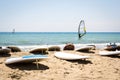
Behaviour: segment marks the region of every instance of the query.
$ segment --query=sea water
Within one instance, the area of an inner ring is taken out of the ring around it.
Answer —
[[[78,33],[76,32],[17,32],[13,33],[9,32],[0,32],[0,46],[27,46],[42,45],[59,45],[68,43],[79,44],[101,44],[114,43],[114,42],[119,44],[120,42],[120,32],[88,32],[80,39],[78,39]]]

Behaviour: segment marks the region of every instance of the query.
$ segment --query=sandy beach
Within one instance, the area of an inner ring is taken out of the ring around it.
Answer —
[[[120,80],[120,0],[0,0],[0,58],[0,80]]]
[[[54,56],[54,51],[49,51],[49,53],[47,54],[49,58],[47,60],[41,61],[39,63],[39,69],[37,69],[36,64],[36,63],[23,64],[19,64],[5,65],[5,60],[10,57],[19,57],[17,56],[27,55],[31,53],[25,52],[19,52],[11,53],[11,56],[10,55],[2,57],[4,56],[1,56],[0,59],[0,76],[1,74],[0,80],[119,80],[120,78],[120,55],[108,57],[109,56],[102,56],[98,55],[98,51],[100,50],[93,50],[89,53],[86,53],[74,51],[63,51],[65,52],[82,55],[86,55],[92,57],[90,58],[85,60],[69,61],[59,59]]]

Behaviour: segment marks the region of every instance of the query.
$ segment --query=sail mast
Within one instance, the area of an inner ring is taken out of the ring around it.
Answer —
[[[80,27],[81,21],[80,21],[78,29],[78,35],[79,39],[81,37],[80,34],[81,36],[80,31]]]

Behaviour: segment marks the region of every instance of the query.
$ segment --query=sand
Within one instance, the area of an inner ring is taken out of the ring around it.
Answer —
[[[30,54],[27,52],[21,52],[11,53],[11,56],[10,55],[2,57],[4,56],[1,56],[0,59],[0,80],[120,80],[120,55],[116,56],[110,56],[112,57],[105,56],[101,56],[97,54],[98,52],[98,50],[93,50],[93,51],[89,53],[85,53],[73,51],[65,51],[63,52],[67,52],[75,54],[91,56],[91,58],[85,60],[69,61],[59,59],[55,57],[54,56],[54,51],[50,51],[48,55],[49,57],[49,59],[42,61],[39,62],[39,69],[37,69],[36,64],[36,63],[23,64],[5,65],[5,63],[4,63],[7,58],[11,57],[15,57]]]

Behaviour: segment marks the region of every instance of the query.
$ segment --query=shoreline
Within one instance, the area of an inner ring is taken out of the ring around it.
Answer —
[[[62,51],[63,49],[64,48],[66,44],[56,44],[58,45],[52,44],[54,45],[50,44],[51,45],[45,44],[47,45],[10,45],[6,46],[2,46],[0,47],[5,48],[9,46],[14,46],[19,48],[23,51],[26,51],[27,53],[27,51],[32,49],[35,48],[47,48],[53,46],[59,46],[61,49]],[[87,43],[85,44],[73,44],[75,47],[75,49],[81,47],[91,45],[95,45],[96,49],[100,50],[104,48],[105,46],[109,44],[110,43]],[[120,43],[115,43],[118,45],[120,45]]]

